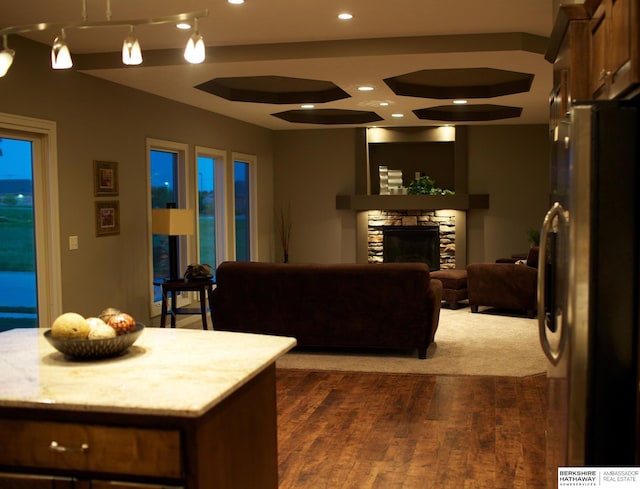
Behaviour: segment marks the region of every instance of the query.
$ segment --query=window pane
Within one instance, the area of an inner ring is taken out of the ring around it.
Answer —
[[[165,208],[168,202],[178,202],[177,176],[178,168],[178,155],[172,152],[155,150],[150,150],[151,191],[151,208]],[[169,277],[169,254],[168,235],[152,235],[153,243],[153,281],[163,280]],[[160,286],[154,286],[154,301],[160,301],[162,297]]]
[[[32,160],[32,142],[25,140],[0,138],[0,234],[2,238],[2,245],[0,249],[0,332],[17,327],[38,327],[37,316],[36,261],[34,231],[33,187]]]
[[[199,224],[199,241],[200,263],[205,263],[210,265],[214,270],[216,266],[216,222],[215,217],[216,213],[215,204],[216,200],[215,189],[215,159],[210,157],[199,156],[197,160],[198,168],[198,202]]]
[[[249,163],[237,161],[234,161],[234,168],[235,222],[236,246],[236,261],[250,261],[250,206]]]

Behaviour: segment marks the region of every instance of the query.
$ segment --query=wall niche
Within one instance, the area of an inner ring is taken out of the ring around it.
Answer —
[[[380,190],[379,166],[386,166],[390,169],[402,170],[403,178],[403,186],[408,187],[418,172],[435,180],[435,185],[440,188],[455,191],[455,142],[451,141],[441,142],[402,142],[368,143],[370,182],[371,194],[377,194]]]
[[[391,128],[367,128],[365,137],[366,153],[366,195],[379,195],[380,189],[379,166],[386,166],[390,169],[402,170],[403,178],[403,186],[407,187],[415,178],[417,171],[434,179],[437,187],[451,190],[457,193],[467,194],[466,128],[449,126],[429,126],[431,127]]]

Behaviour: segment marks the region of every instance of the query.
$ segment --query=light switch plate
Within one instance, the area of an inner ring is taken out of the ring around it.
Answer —
[[[78,236],[69,236],[69,250],[77,250],[79,246],[78,240]]]

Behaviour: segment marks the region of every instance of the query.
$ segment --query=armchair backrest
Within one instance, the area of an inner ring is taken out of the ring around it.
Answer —
[[[527,257],[526,264],[531,267],[538,268],[539,247],[537,246],[532,246],[529,251]]]

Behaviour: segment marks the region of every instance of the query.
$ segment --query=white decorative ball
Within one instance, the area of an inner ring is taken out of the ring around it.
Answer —
[[[90,327],[85,318],[81,314],[71,312],[69,313],[65,313],[57,317],[55,321],[53,322],[51,330],[51,335],[56,338],[75,339],[86,339],[88,336]]]
[[[89,339],[99,339],[114,338],[116,335],[116,330],[107,324],[101,319],[96,317],[91,317],[86,320],[89,323],[90,329],[88,336]]]

